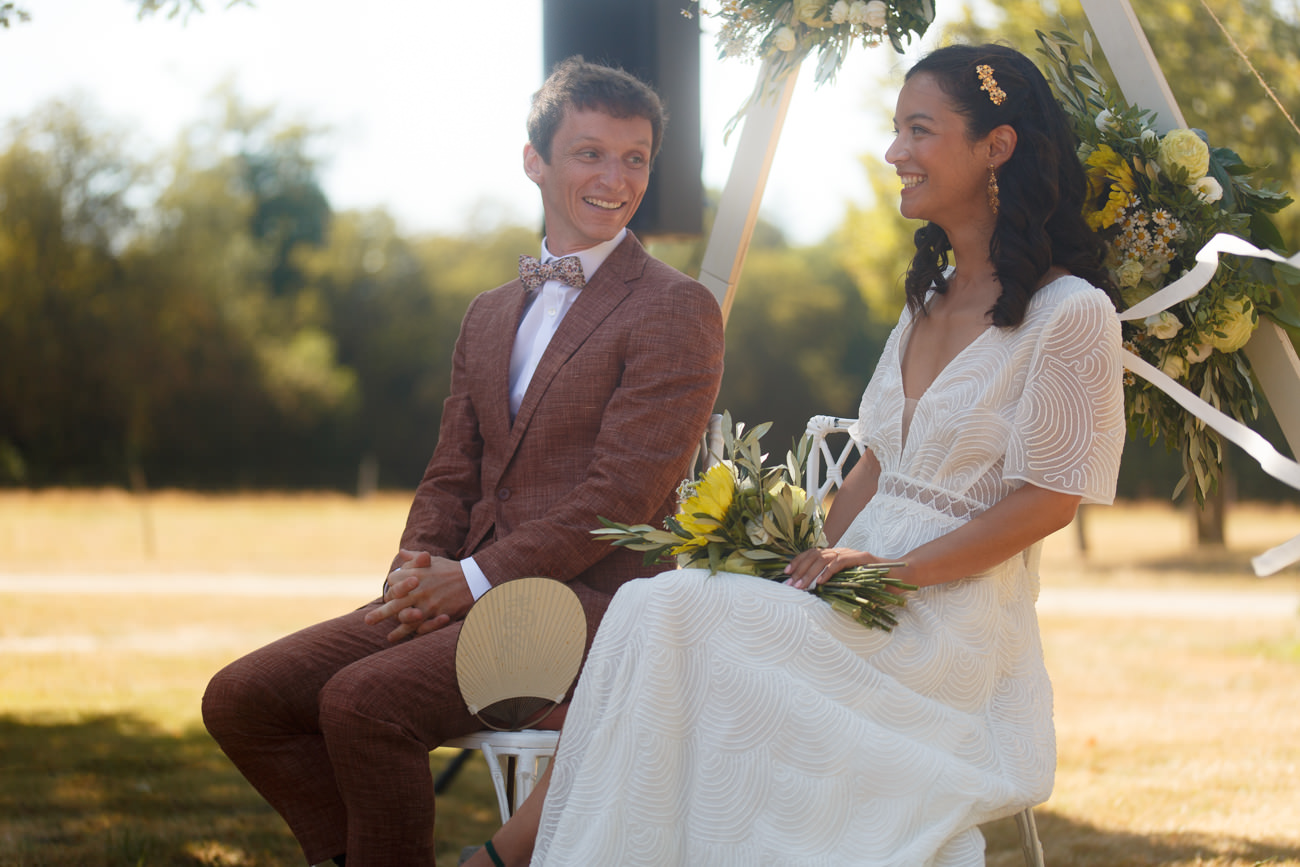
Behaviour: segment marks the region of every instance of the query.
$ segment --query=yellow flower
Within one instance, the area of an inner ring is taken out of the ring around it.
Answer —
[[[823,27],[830,22],[823,16],[825,4],[824,0],[793,0],[794,19],[804,22],[810,26]]]
[[[1143,268],[1141,262],[1132,258],[1124,260],[1115,271],[1114,278],[1121,288],[1131,288],[1137,286],[1143,277]]]
[[[1227,315],[1227,319],[1217,325],[1216,330],[1226,336],[1220,337],[1216,334],[1210,334],[1208,342],[1216,349],[1225,353],[1231,353],[1241,349],[1250,338],[1256,326],[1256,319],[1250,299],[1240,295],[1224,302],[1223,308]]]
[[[1195,182],[1206,175],[1209,167],[1209,150],[1207,145],[1194,131],[1187,129],[1175,129],[1166,134],[1160,143],[1157,155],[1157,162],[1160,168],[1177,182],[1189,184]]]
[[[1088,224],[1095,229],[1109,228],[1119,220],[1123,213],[1135,200],[1136,185],[1131,168],[1124,158],[1107,145],[1101,144],[1087,159],[1090,198],[1095,200],[1106,194],[1107,201],[1104,207],[1087,215]]]
[[[1136,187],[1131,168],[1123,157],[1106,144],[1101,144],[1088,158],[1086,163],[1089,167],[1101,170],[1112,179],[1114,183],[1129,192],[1136,192]]]
[[[724,462],[716,465],[706,471],[690,496],[682,503],[676,518],[681,527],[695,537],[675,548],[672,553],[682,553],[707,545],[706,535],[714,531],[724,518],[734,499],[735,479],[730,465]]]

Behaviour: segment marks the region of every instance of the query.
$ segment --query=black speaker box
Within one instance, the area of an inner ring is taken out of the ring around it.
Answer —
[[[557,63],[575,54],[589,61],[622,68],[652,85],[664,101],[670,118],[643,202],[628,227],[642,238],[693,236],[701,234],[704,202],[700,112],[700,33],[697,16],[682,14],[690,0],[543,0],[543,58],[546,75]]]

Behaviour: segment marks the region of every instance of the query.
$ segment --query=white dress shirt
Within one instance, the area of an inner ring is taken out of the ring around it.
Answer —
[[[510,390],[509,399],[511,420],[515,417],[540,360],[561,322],[582,291],[556,280],[547,280],[534,294],[520,322],[511,356],[509,374]],[[624,238],[627,230],[623,229],[610,240],[570,255],[576,255],[582,264],[584,276],[589,280]],[[493,586],[470,556],[460,562],[469,589],[475,600]],[[560,258],[550,253],[543,238],[540,258],[544,264]]]

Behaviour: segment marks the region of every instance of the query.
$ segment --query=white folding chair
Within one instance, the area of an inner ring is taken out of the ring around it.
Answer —
[[[811,417],[805,431],[811,439],[811,447],[807,456],[805,486],[819,502],[843,483],[846,464],[855,453],[860,456],[865,448],[846,434],[855,419],[819,415]],[[1043,851],[1032,808],[1027,808],[1014,815],[1027,867],[1045,867]],[[1026,554],[1028,565],[1031,570],[1037,569],[1041,543],[1036,543]],[[827,441],[829,435],[844,435],[846,441],[833,443]],[[823,481],[823,462],[825,467],[825,477]]]
[[[496,793],[503,825],[532,791],[556,749],[559,732],[550,730],[525,729],[517,731],[484,730],[445,742],[442,746],[462,750],[479,750],[484,754]],[[689,479],[700,469],[706,469],[721,461],[723,449],[722,415],[713,414],[694,456]]]
[[[485,730],[444,742],[444,747],[466,750],[480,750],[485,758],[496,793],[503,825],[531,792],[550,758],[554,755],[559,735],[559,731],[526,729],[518,731],[503,731]]]

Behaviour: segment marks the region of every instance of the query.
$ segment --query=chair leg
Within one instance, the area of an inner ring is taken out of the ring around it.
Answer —
[[[520,759],[516,754],[510,754],[507,758],[505,773],[507,790],[506,794],[507,802],[510,806],[511,814],[517,809],[520,801],[519,790],[517,783],[519,777]]]
[[[501,759],[489,743],[484,743],[481,747],[497,794],[499,810],[503,824],[510,819],[511,812],[511,805],[507,795],[507,783],[501,765]]]
[[[1036,822],[1031,808],[1027,808],[1014,816],[1020,835],[1022,848],[1027,867],[1045,867],[1042,845],[1037,832]]]
[[[451,759],[437,777],[434,783],[434,794],[441,794],[448,788],[464,765],[472,756],[475,751],[468,749],[463,749]]]

